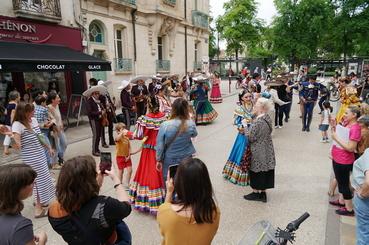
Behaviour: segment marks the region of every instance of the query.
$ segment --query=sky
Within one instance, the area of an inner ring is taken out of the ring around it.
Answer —
[[[264,20],[266,24],[270,24],[272,21],[273,16],[276,15],[276,11],[275,6],[273,0],[256,0],[256,1],[258,5],[258,12],[257,17]],[[226,0],[210,0],[210,7],[211,15],[214,19],[215,20],[219,15],[223,15],[224,13],[223,4],[228,1]],[[225,49],[226,43],[222,41],[221,41],[220,44],[221,49]]]
[[[255,0],[258,4],[258,13],[257,17],[265,20],[267,24],[271,24],[272,18],[276,13],[276,11],[273,0]],[[224,14],[223,5],[228,0],[210,0],[210,6],[211,14],[215,20],[217,16]]]

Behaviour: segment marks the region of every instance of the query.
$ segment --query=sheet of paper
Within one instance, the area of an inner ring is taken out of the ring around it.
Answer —
[[[338,138],[342,141],[346,143],[350,142],[349,141],[349,135],[350,129],[342,126],[343,125],[337,125],[336,128],[336,133]],[[333,141],[333,145],[341,149],[344,149],[335,141]]]

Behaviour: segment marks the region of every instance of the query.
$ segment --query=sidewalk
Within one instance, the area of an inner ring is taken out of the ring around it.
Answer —
[[[83,117],[78,127],[72,127],[67,129],[65,133],[69,145],[92,137],[92,133],[89,125],[87,117]],[[4,136],[0,135],[0,154],[1,156],[0,161],[0,165],[11,163],[21,163],[19,152],[13,149],[10,149],[12,154],[5,156],[2,154],[3,150],[3,137]],[[231,87],[231,93],[229,93],[228,80],[223,80],[220,87],[222,96],[225,97],[229,97],[239,92],[235,88],[235,80],[232,80]],[[118,115],[120,112],[120,108],[117,111]],[[210,97],[210,91],[209,94]]]

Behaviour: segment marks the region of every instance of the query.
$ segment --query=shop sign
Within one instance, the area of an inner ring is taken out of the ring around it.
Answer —
[[[44,23],[33,21],[10,17],[4,16],[0,16],[0,41],[20,42],[24,42],[40,44],[54,44],[66,46],[75,50],[79,51],[83,51],[82,42],[82,38],[80,29],[68,27],[60,25]]]
[[[89,65],[88,68],[90,70],[101,70],[101,65]]]
[[[35,67],[39,70],[63,70],[65,69],[65,65],[61,65],[49,64],[39,64]]]

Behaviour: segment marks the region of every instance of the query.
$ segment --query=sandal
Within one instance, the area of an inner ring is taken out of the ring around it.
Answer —
[[[46,209],[42,209],[42,212],[39,214],[34,216],[36,219],[39,218],[47,217],[48,215],[48,210]]]
[[[329,204],[340,207],[345,207],[345,204],[342,204],[338,201],[340,200],[335,200],[337,201],[329,201]]]

